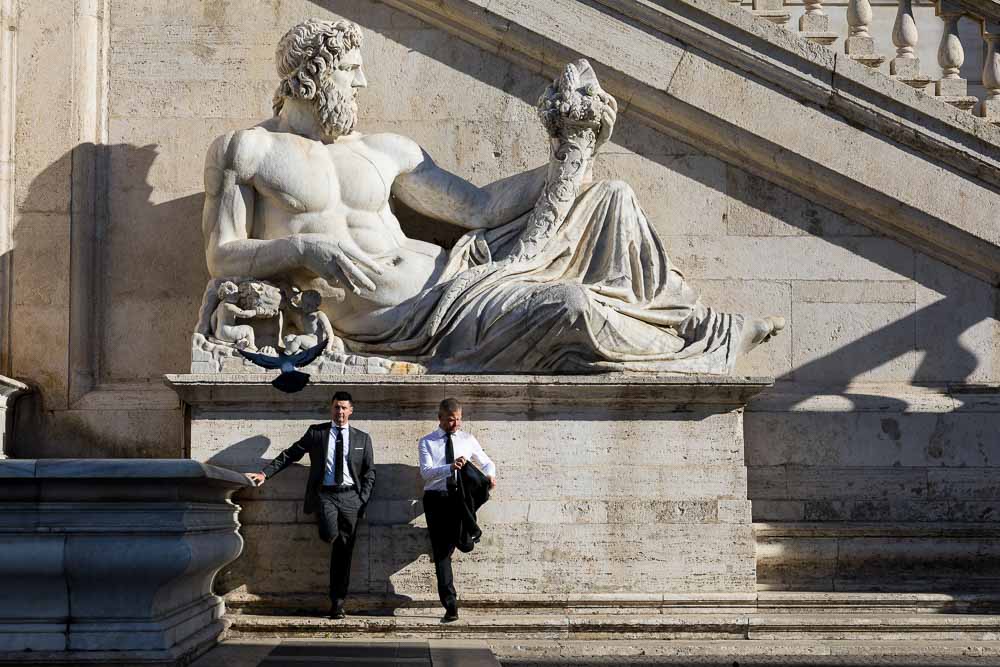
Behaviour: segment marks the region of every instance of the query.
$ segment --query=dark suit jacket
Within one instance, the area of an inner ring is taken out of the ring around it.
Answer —
[[[471,552],[483,534],[478,525],[476,513],[481,506],[490,499],[489,478],[473,465],[469,464],[463,466],[456,480],[455,493],[449,496],[455,504],[455,510],[460,519],[460,524],[458,540],[456,546],[462,552]]]
[[[329,421],[324,423],[311,425],[300,439],[276,457],[262,471],[268,479],[308,454],[310,458],[310,468],[303,508],[305,513],[310,514],[317,509],[319,501],[318,492],[323,480],[331,425]],[[368,434],[353,427],[349,427],[349,441],[348,470],[357,487],[362,505],[362,512],[370,497],[374,484],[376,472],[374,466],[372,442]]]

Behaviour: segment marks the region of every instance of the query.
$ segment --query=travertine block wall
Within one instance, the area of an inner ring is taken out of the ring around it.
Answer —
[[[362,132],[396,131],[417,139],[439,163],[481,185],[545,161],[545,138],[531,108],[546,79],[372,0],[232,0],[228,2],[136,0],[18,2],[17,128],[10,374],[38,385],[42,400],[21,414],[19,456],[178,456],[183,454],[183,418],[176,397],[159,383],[162,374],[188,368],[189,339],[206,278],[200,227],[202,161],[210,140],[227,130],[251,125],[270,114],[273,45],[286,28],[308,16],[341,16],[362,24],[369,89],[360,96]],[[642,126],[626,109],[599,159],[595,175],[630,182],[677,265],[711,304],[719,308],[785,316],[788,330],[742,362],[738,373],[775,375],[777,387],[750,407],[745,423],[750,496],[757,522],[855,522],[971,525],[996,522],[1000,491],[994,481],[1000,442],[993,428],[997,407],[991,388],[998,380],[997,289],[712,156]],[[408,229],[422,237],[447,242],[458,232],[433,226],[402,213]],[[835,586],[836,566],[816,576],[817,586]],[[90,164],[97,176],[92,188],[82,176]],[[87,151],[87,142],[96,139],[107,147]],[[906,165],[872,165],[872,169],[906,169]],[[96,71],[98,85],[80,87]]]
[[[753,593],[756,583],[754,544],[743,457],[742,412],[737,406],[693,406],[675,401],[606,400],[595,406],[572,408],[571,395],[586,400],[591,387],[566,388],[563,401],[522,398],[516,408],[485,399],[468,403],[465,428],[479,437],[498,468],[498,487],[479,515],[485,537],[472,553],[455,556],[459,588],[467,594],[522,601],[535,594],[566,595],[577,598],[596,593],[615,593],[624,597],[668,593]],[[394,401],[358,403],[356,426],[372,434],[376,464],[376,486],[358,542],[351,583],[353,592],[435,599],[417,448],[419,438],[437,427],[432,417],[436,400],[419,400],[426,390],[417,385],[409,392],[396,392]],[[260,598],[279,605],[290,596],[323,597],[329,564],[329,547],[318,541],[315,517],[301,512],[308,459],[239,497],[246,552],[221,576],[217,588],[235,600]],[[256,471],[302,434],[309,423],[322,420],[322,409],[295,412],[277,405],[252,411],[193,405],[192,410],[191,457],[235,470]],[[471,387],[472,393],[489,394],[489,387]],[[371,386],[367,393],[382,394],[380,387]],[[253,437],[246,438],[248,423],[253,425]],[[440,391],[459,392],[460,384]]]

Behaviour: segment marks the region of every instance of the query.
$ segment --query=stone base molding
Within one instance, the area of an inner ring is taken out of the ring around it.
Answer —
[[[167,382],[187,405],[190,457],[243,472],[257,471],[302,435],[309,424],[329,420],[329,400],[335,390],[351,391],[355,407],[350,424],[372,435],[377,475],[374,492],[355,548],[351,596],[375,596],[377,606],[433,594],[435,587],[424,514],[417,451],[418,439],[436,428],[437,403],[451,395],[463,401],[465,428],[476,436],[498,467],[498,487],[478,516],[486,534],[472,553],[457,555],[454,566],[460,595],[515,602],[526,594],[561,597],[586,595],[743,594],[755,592],[756,574],[743,442],[743,405],[772,382],[769,378],[641,375],[547,376],[470,376],[454,375],[318,377],[298,395],[280,394],[268,384],[271,377],[214,375],[167,375]],[[296,465],[240,497],[246,552],[217,583],[217,592],[236,599],[294,606],[296,598],[325,591],[330,548],[318,539],[314,518],[301,512],[307,465]]]
[[[758,588],[771,591],[948,591],[979,592],[980,596],[951,596],[954,611],[972,611],[975,604],[990,604],[997,612],[996,600],[1000,599],[1000,540],[1000,527],[995,523],[901,522],[779,522],[754,524],[757,546]]]
[[[188,460],[59,459],[39,460],[0,460],[0,600],[0,663],[91,664],[183,664],[216,643],[226,628],[223,601],[212,593],[212,582],[219,570],[238,556],[244,544],[238,532],[237,508],[230,499],[233,492],[249,483],[239,474]]]

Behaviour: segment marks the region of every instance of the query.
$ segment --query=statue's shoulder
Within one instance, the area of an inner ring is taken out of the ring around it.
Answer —
[[[262,126],[258,126],[250,128],[230,131],[216,138],[210,147],[207,157],[208,165],[233,165],[248,160],[255,161],[272,147],[281,135]]]
[[[422,162],[424,153],[421,147],[413,139],[394,133],[378,133],[364,136],[362,140],[367,147],[391,158],[398,163],[401,171],[410,171]]]

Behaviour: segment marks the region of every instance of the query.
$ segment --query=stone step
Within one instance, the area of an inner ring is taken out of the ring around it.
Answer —
[[[554,641],[510,640],[497,639],[488,642],[492,651],[501,661],[504,667],[552,667],[556,665],[630,667],[634,666],[713,667],[780,665],[784,667],[812,665],[823,666],[897,665],[911,667],[995,666],[1000,658],[1000,642],[942,642],[936,641],[879,642],[794,640],[790,641],[704,641],[568,640]]]
[[[454,638],[492,640],[660,640],[827,641],[860,640],[868,642],[903,641],[921,641],[1000,642],[1000,616],[949,614],[612,614],[495,614],[463,609],[459,622],[442,625],[439,613],[424,615],[387,616],[352,615],[335,622],[323,617],[231,614],[230,637],[255,637],[417,637],[425,639]]]
[[[910,667],[996,666],[1000,660],[1000,642],[940,641],[918,641],[794,640],[778,641],[716,640],[712,641],[625,639],[599,640],[590,639],[528,640],[520,638],[497,638],[485,641],[424,640],[358,637],[345,639],[271,639],[258,637],[229,639],[195,662],[192,667],[279,667],[264,660],[280,657],[279,647],[302,647],[300,657],[327,647],[356,647],[364,645],[375,649],[363,657],[374,659],[384,655],[386,646],[410,647],[422,642],[431,648],[430,663],[439,667],[451,664],[467,667],[480,667],[470,657],[486,661],[488,651],[506,667],[553,667],[557,665],[588,667],[611,665],[618,667],[664,665],[676,667],[730,667],[737,662],[742,667],[758,665],[820,665],[825,666],[896,665]],[[306,664],[339,664],[314,661]],[[417,663],[397,660],[400,665]],[[402,651],[395,651],[397,657],[404,657]],[[356,666],[371,663],[355,661]]]
[[[526,615],[627,614],[638,615],[669,614],[800,614],[817,615],[832,613],[851,614],[913,615],[920,614],[1000,614],[1000,596],[996,593],[896,593],[758,591],[754,593],[670,593],[510,594],[463,594],[461,603],[464,610],[495,615]],[[229,614],[285,615],[290,616],[321,616],[329,607],[329,598],[323,593],[284,593],[280,595],[259,595],[235,591],[225,597]],[[440,603],[434,593],[419,593],[407,596],[360,594],[351,593],[346,605],[349,613],[365,616],[433,616],[440,613]]]

